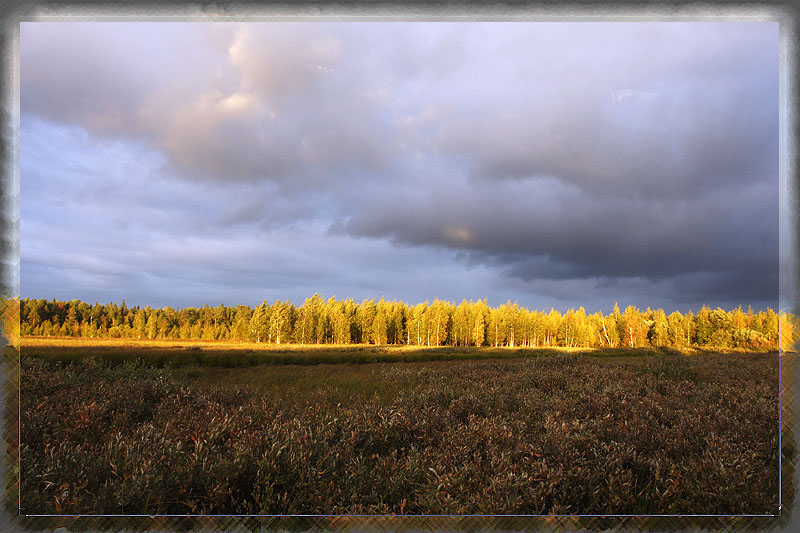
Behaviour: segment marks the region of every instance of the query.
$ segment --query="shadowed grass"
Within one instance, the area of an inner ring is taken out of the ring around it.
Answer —
[[[127,361],[111,367],[90,358],[76,364],[49,363],[23,356],[21,390],[22,505],[24,512],[83,514],[109,513],[284,514],[653,514],[698,513],[731,514],[775,512],[777,504],[778,470],[777,355],[732,354],[697,357],[653,353],[642,357],[585,357],[575,354],[497,360],[431,361],[410,364],[266,365],[245,368],[191,367],[160,369]],[[792,463],[783,461],[784,477],[791,477]],[[787,458],[795,451],[784,445]]]

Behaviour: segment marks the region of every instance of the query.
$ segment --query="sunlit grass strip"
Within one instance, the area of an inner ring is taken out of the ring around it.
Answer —
[[[283,346],[250,344],[206,343],[174,343],[167,341],[144,341],[140,343],[120,342],[55,339],[32,339],[24,338],[22,349],[24,355],[52,362],[75,363],[94,357],[98,362],[114,366],[129,361],[139,360],[158,367],[210,366],[231,368],[264,365],[362,364],[369,363],[412,362],[460,360],[537,358],[550,356],[599,357],[632,357],[659,354],[675,354],[694,355],[719,352],[707,352],[696,349],[682,353],[671,349],[581,348],[440,347],[347,345],[297,345]]]
[[[482,359],[509,359],[595,353],[591,350],[578,351],[547,348],[540,349],[498,348],[459,348],[377,347],[332,347],[328,345],[299,347],[288,349],[269,348],[256,350],[239,347],[192,347],[70,346],[41,346],[33,347],[23,346],[22,351],[24,355],[52,362],[77,363],[91,357],[100,362],[114,366],[125,362],[139,360],[158,367],[209,366],[226,367],[242,367],[260,365],[356,364],[390,362],[411,362]]]

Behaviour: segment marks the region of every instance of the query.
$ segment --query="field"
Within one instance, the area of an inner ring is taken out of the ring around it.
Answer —
[[[190,366],[213,367],[247,367],[261,365],[314,365],[318,364],[411,362],[483,359],[510,359],[551,356],[562,354],[590,355],[594,357],[610,357],[652,355],[692,355],[720,353],[719,350],[707,350],[696,348],[687,348],[681,351],[669,348],[615,348],[545,347],[537,348],[515,347],[428,347],[397,345],[315,345],[287,344],[281,345],[226,341],[93,339],[83,338],[22,336],[22,344],[25,355],[53,362],[78,362],[88,357],[94,358],[102,364],[117,365],[127,361],[140,360],[148,365],[174,368]],[[724,353],[754,353],[750,351],[730,349]]]
[[[363,347],[297,347],[282,349],[201,343],[124,345],[107,341],[70,344],[24,339],[21,364],[21,494],[23,514],[769,514],[777,511],[779,477],[778,354],[683,354],[678,353],[448,348],[436,350]],[[793,458],[791,439],[783,438],[784,454]]]

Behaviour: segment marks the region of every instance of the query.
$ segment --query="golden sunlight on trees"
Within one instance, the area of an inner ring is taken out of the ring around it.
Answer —
[[[20,318],[19,331],[21,335],[145,339],[203,339],[278,344],[404,344],[420,346],[565,347],[621,347],[626,348],[663,347],[679,349],[691,347],[754,350],[779,349],[794,350],[799,329],[794,315],[770,310],[744,312],[741,307],[731,310],[701,308],[696,314],[673,312],[668,315],[661,309],[643,311],[629,305],[622,314],[617,305],[609,315],[598,312],[588,315],[583,307],[568,310],[563,315],[553,308],[548,312],[528,309],[510,301],[495,308],[488,306],[485,300],[465,300],[457,304],[437,299],[412,306],[402,302],[365,300],[358,304],[351,299],[337,300],[334,296],[325,301],[316,293],[297,308],[289,301],[264,302],[253,309],[247,306],[174,309],[170,308],[130,307],[113,303],[89,305],[76,299],[69,302],[25,299],[18,304],[6,299],[3,308],[7,338],[14,339],[17,311]]]

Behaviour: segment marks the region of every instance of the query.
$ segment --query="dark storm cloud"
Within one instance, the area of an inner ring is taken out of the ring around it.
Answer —
[[[401,299],[506,297],[577,305],[635,300],[640,305],[696,305],[708,302],[768,302],[776,298],[778,279],[778,31],[776,23],[556,23],[303,24],[23,23],[21,35],[22,184],[37,193],[23,204],[23,260],[44,287],[47,276],[107,280],[109,287],[126,276],[154,294],[185,279],[184,291],[246,291],[233,286],[295,287],[294,296],[320,283],[359,295],[390,288]],[[79,215],[91,211],[96,222],[90,227]]]
[[[356,235],[389,237],[399,244],[445,246],[467,253],[470,260],[505,266],[504,273],[526,280],[604,277],[640,277],[653,280],[676,277],[675,287],[689,302],[731,296],[752,300],[770,300],[777,296],[777,172],[778,168],[777,61],[777,28],[736,25],[706,27],[710,31],[691,33],[682,25],[645,25],[656,34],[642,34],[639,27],[587,25],[582,35],[572,26],[576,39],[519,61],[528,67],[513,84],[492,77],[497,89],[490,93],[491,82],[478,83],[481,93],[497,95],[490,107],[480,100],[443,104],[418,120],[417,138],[429,138],[441,158],[458,162],[463,179],[446,180],[447,187],[397,196],[352,216],[343,228]],[[544,50],[549,37],[546,32],[525,45]],[[679,283],[677,277],[693,274],[697,276]]]
[[[511,182],[470,187],[467,183],[421,197],[412,193],[395,194],[350,218],[343,228],[353,234],[372,237],[387,236],[402,245],[435,245],[497,258],[502,262],[514,263],[514,272],[521,275],[562,278],[602,275],[661,277],[702,270],[725,270],[744,261],[755,261],[762,265],[771,265],[777,261],[777,216],[771,209],[777,202],[777,193],[772,187],[755,185],[738,190],[721,191],[711,196],[698,196],[678,202],[663,200],[633,200],[623,197],[604,197],[600,201],[593,195],[551,179],[537,182]]]

